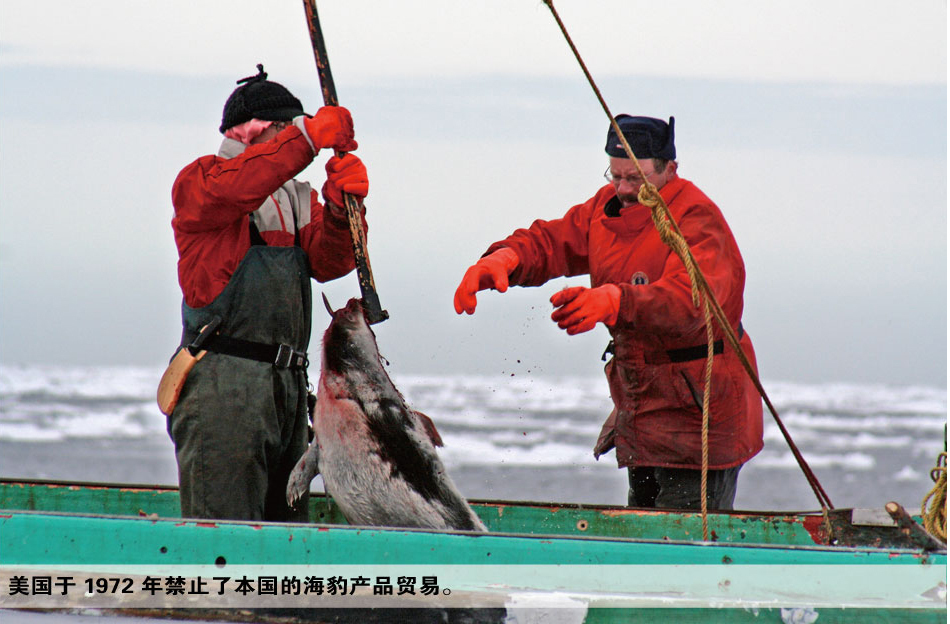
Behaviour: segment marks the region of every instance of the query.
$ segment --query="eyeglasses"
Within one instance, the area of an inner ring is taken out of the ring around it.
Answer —
[[[639,175],[621,176],[614,175],[608,167],[604,174],[604,178],[609,182],[615,185],[619,185],[621,181],[625,181],[630,185],[636,187],[642,185],[646,179],[640,177]],[[647,179],[656,172],[654,171],[645,173]]]

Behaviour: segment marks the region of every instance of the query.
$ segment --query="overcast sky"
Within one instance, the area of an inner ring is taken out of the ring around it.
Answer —
[[[945,386],[947,377],[947,19],[945,2],[805,1],[658,2],[561,0],[555,4],[614,112],[676,118],[679,170],[718,203],[735,234],[748,269],[744,326],[753,338],[764,380],[861,381]],[[0,363],[164,364],[178,343],[180,320],[170,189],[178,170],[200,155],[218,151],[221,108],[237,79],[254,73],[257,62],[315,111],[321,98],[301,2],[121,1],[43,2],[4,0],[0,7]],[[392,319],[374,327],[393,373],[475,372],[496,375],[599,374],[606,329],[570,338],[549,321],[551,293],[574,280],[556,280],[542,287],[481,294],[475,317],[455,316],[451,296],[464,271],[494,241],[538,218],[555,218],[592,195],[602,183],[606,121],[546,6],[538,0],[360,2],[321,0],[319,8],[340,101],[354,112],[360,154],[370,170],[369,251],[382,304]],[[337,307],[359,292],[355,274],[328,285],[315,284]],[[313,352],[329,318],[320,306],[314,313]],[[322,185],[324,156],[299,177]]]

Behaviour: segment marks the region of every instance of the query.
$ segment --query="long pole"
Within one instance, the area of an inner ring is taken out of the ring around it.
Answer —
[[[367,246],[357,199],[348,193],[343,193],[345,209],[350,229],[363,306],[370,324],[379,323],[389,318],[388,312],[382,309],[376,289],[367,250]],[[339,103],[327,55],[325,43],[320,24],[315,0],[303,0],[307,19],[324,102],[328,106],[338,106]],[[342,156],[344,152],[338,152],[337,156]]]

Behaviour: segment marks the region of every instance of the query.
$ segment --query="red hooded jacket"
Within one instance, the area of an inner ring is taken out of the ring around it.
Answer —
[[[320,203],[318,194],[306,183],[292,179],[313,161],[314,152],[303,133],[294,125],[280,131],[275,140],[245,147],[241,142],[225,138],[218,155],[202,156],[180,172],[173,186],[172,199],[175,210],[172,225],[179,253],[178,274],[186,305],[201,307],[213,301],[224,288],[251,245],[249,221],[253,220],[264,241],[270,246],[291,246],[295,244],[295,226],[299,234],[299,245],[308,255],[312,276],[322,283],[340,277],[356,268],[347,218]]]
[[[598,455],[615,446],[620,467],[651,466],[697,469],[701,467],[701,411],[694,397],[694,389],[701,399],[705,377],[705,325],[702,311],[693,305],[689,279],[680,258],[662,242],[653,224],[649,208],[638,204],[621,209],[613,185],[607,185],[585,203],[573,207],[560,219],[536,222],[489,247],[489,253],[506,246],[517,252],[520,262],[510,277],[510,284],[535,287],[555,277],[590,274],[592,288],[611,282],[622,288],[618,322],[610,329],[614,344],[614,356],[605,367],[614,407],[595,450]],[[717,206],[691,182],[675,176],[660,191],[733,328],[739,328],[743,308],[744,264],[732,234]],[[710,406],[709,469],[722,469],[742,464],[762,449],[762,401],[729,344],[714,358]],[[750,337],[743,332],[741,346],[754,367],[755,358]],[[682,362],[685,348],[699,357]]]

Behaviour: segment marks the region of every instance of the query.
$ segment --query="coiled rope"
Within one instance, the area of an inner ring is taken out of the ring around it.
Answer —
[[[708,463],[708,421],[710,386],[713,358],[713,333],[711,317],[715,317],[722,330],[724,336],[736,354],[776,422],[805,476],[817,497],[824,513],[834,506],[791,438],[761,383],[756,372],[747,358],[731,325],[692,255],[690,248],[665,202],[654,185],[648,181],[636,157],[586,66],[553,4],[553,0],[543,0],[551,12],[623,146],[625,151],[636,167],[641,178],[645,181],[639,192],[638,199],[640,203],[650,207],[654,223],[663,241],[680,257],[690,278],[693,302],[698,307],[702,302],[706,323],[708,348],[703,400],[701,506],[704,540],[708,541],[707,503],[706,498]]]
[[[931,470],[931,478],[936,483],[922,501],[921,512],[924,528],[931,534],[947,542],[947,452],[945,451],[938,456],[936,467]]]

